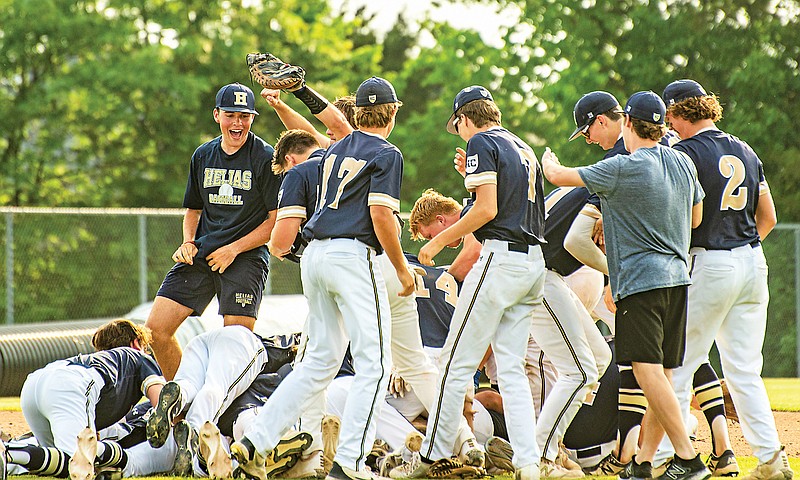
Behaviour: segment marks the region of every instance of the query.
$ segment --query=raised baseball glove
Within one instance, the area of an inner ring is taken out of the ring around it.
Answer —
[[[483,468],[467,465],[457,460],[448,458],[444,458],[436,461],[430,465],[429,469],[426,475],[429,478],[477,478],[486,477],[487,473]]]
[[[292,65],[284,62],[270,53],[251,53],[246,56],[248,68],[252,79],[263,87],[271,89],[293,91],[298,89],[305,85],[304,78],[305,72],[302,67]]]

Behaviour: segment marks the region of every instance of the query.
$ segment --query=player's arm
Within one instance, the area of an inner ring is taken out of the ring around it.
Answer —
[[[284,217],[276,221],[268,245],[269,250],[272,255],[282,260],[285,255],[289,253],[292,245],[299,231],[301,224],[304,219],[299,217]]]
[[[212,270],[221,273],[225,271],[240,253],[248,251],[266,244],[270,240],[270,236],[275,223],[277,210],[270,210],[267,217],[259,226],[243,237],[229,244],[219,248],[206,257],[208,263]]]
[[[183,231],[183,242],[173,254],[172,259],[177,263],[182,263],[193,264],[193,259],[199,250],[194,243],[194,241],[202,210],[196,209],[187,209],[184,215],[182,231]]]
[[[548,147],[542,157],[542,169],[544,175],[550,183],[556,186],[585,186],[585,185],[576,168],[562,166],[557,157]]]
[[[434,237],[420,249],[418,258],[423,265],[434,265],[433,258],[438,253],[446,246],[472,233],[496,217],[497,213],[497,186],[494,182],[475,186],[475,201],[472,207],[455,223],[444,230]]]
[[[760,238],[762,242],[773,229],[777,223],[777,214],[773,199],[769,190],[767,190],[759,195],[755,214],[756,226]]]
[[[482,244],[475,238],[473,234],[465,235],[461,250],[447,270],[458,282],[463,282],[465,278],[480,255]]]
[[[564,247],[569,253],[583,264],[608,275],[608,269],[607,260],[601,249],[595,243],[593,237],[593,231],[598,219],[583,213],[578,213],[564,239]]]
[[[328,101],[320,94],[307,86],[293,93],[308,106],[312,114],[326,126],[333,134],[335,138],[340,139],[352,132],[353,128],[345,116],[338,108]],[[280,99],[280,90],[265,89],[261,90],[261,95],[276,112],[284,125],[288,129],[298,129],[306,131],[314,135],[321,147],[328,148],[332,142],[328,136],[318,132],[308,120]]]
[[[694,205],[693,204],[691,215],[691,225],[693,229],[698,227],[701,224],[703,215],[703,201],[701,201]]]
[[[413,294],[415,287],[415,282],[413,277],[408,270],[400,242],[398,232],[398,224],[395,215],[391,208],[381,205],[370,205],[370,214],[376,235],[387,256],[395,269],[403,289],[399,294],[401,296],[407,296]]]

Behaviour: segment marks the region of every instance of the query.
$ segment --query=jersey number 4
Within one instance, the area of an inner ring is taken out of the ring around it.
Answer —
[[[332,209],[338,209],[340,200],[346,185],[355,178],[356,175],[362,170],[368,161],[363,160],[359,160],[352,157],[345,157],[340,164],[336,175],[339,180],[334,199],[327,206]],[[320,199],[320,206],[326,205],[327,194],[330,177],[334,168],[337,158],[336,154],[331,154],[325,161],[323,167],[323,176],[321,182],[322,189]]]
[[[722,176],[728,179],[722,194],[720,205],[720,210],[723,211],[731,209],[736,210],[740,210],[744,209],[747,203],[747,187],[741,186],[745,179],[746,173],[745,165],[738,157],[731,155],[723,155],[720,159],[718,164],[719,170]]]
[[[442,271],[436,280],[435,285],[438,290],[444,293],[444,300],[451,306],[455,307],[458,297],[458,284],[454,277],[448,272]],[[416,290],[415,295],[420,298],[430,298],[430,290],[424,287]]]

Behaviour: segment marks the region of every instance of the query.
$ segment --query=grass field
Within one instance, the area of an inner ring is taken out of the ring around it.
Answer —
[[[767,378],[765,382],[773,410],[795,412],[800,411],[800,378]],[[0,410],[20,410],[18,397],[0,397]],[[754,457],[736,457],[743,474],[755,468],[757,462]],[[790,458],[790,465],[795,472],[800,472],[800,458]],[[163,480],[170,479],[174,480],[180,477],[142,477],[148,480]],[[14,479],[43,478],[30,476],[10,476]],[[513,476],[498,476],[498,480],[513,480]],[[617,477],[593,477],[600,479],[614,479]]]

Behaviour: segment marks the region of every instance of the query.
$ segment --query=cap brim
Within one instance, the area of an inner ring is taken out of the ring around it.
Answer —
[[[455,113],[453,113],[450,117],[446,124],[446,131],[451,134],[458,135],[458,133],[456,129],[455,130],[454,122],[456,118]]]
[[[250,113],[255,115],[259,115],[259,114],[256,110],[252,109],[243,108],[235,107],[216,107],[223,111],[230,112],[239,112]]]
[[[568,139],[568,141],[572,141],[576,138],[587,129],[589,125],[587,124],[586,124],[575,129]]]

